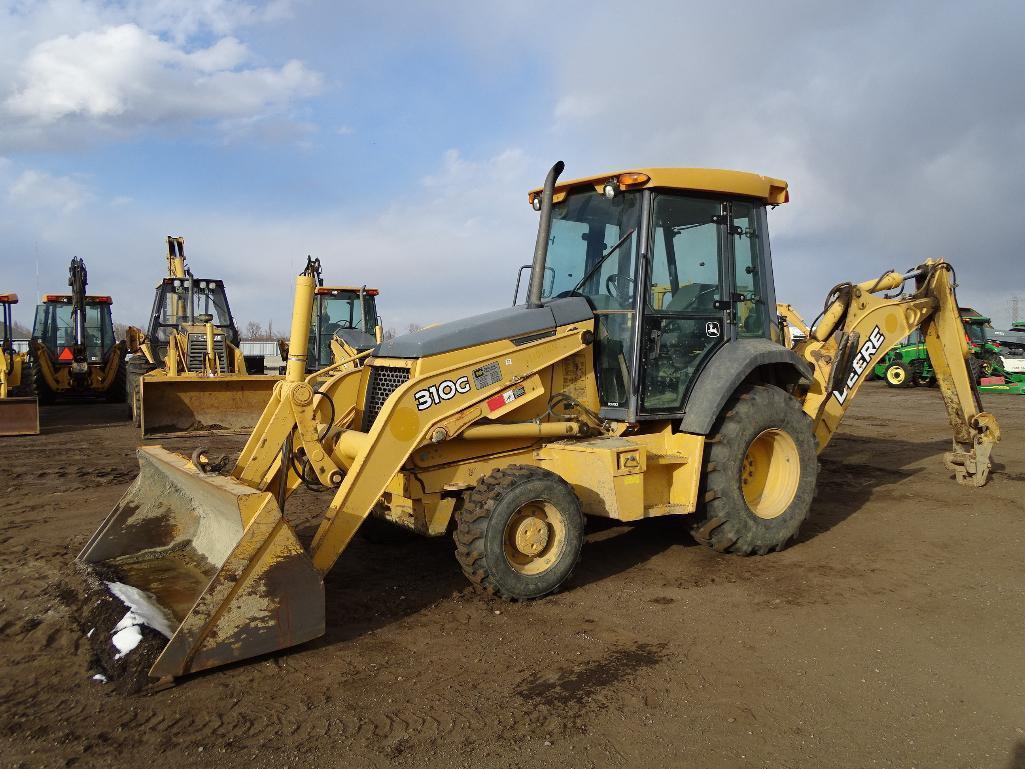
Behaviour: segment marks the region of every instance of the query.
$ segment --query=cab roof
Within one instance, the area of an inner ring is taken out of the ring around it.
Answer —
[[[42,303],[56,303],[71,304],[74,298],[70,295],[46,294],[42,296]],[[86,304],[112,304],[112,299],[110,296],[98,295],[87,295],[83,298]]]
[[[349,292],[358,293],[362,290],[366,294],[372,296],[376,296],[380,293],[378,289],[369,287],[351,286],[320,286],[315,289],[316,294],[321,295],[329,295],[334,292]]]
[[[558,202],[565,198],[567,191],[575,187],[592,186],[599,191],[611,180],[622,190],[652,188],[670,189],[743,196],[759,199],[772,206],[790,201],[787,181],[749,172],[707,168],[639,168],[594,175],[557,183],[553,201]],[[530,191],[528,198],[531,205],[542,188],[536,188]]]
[[[963,322],[981,323],[986,323],[987,324],[991,322],[991,318],[970,307],[960,307],[959,310]]]

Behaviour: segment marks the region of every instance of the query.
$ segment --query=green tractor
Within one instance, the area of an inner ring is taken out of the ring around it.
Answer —
[[[970,308],[961,308],[961,316],[970,350],[969,364],[974,380],[982,391],[1025,393],[1025,373],[1009,372],[1001,355],[1001,344],[993,339],[991,319]],[[904,387],[935,384],[935,376],[921,331],[917,329],[900,345],[894,348],[874,367],[873,374],[882,379],[891,387]]]

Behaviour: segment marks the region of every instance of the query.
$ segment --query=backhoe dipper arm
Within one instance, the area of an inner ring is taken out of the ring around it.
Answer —
[[[167,236],[168,256],[168,270],[170,278],[178,278],[182,279],[187,277],[184,250],[184,238],[180,236]]]
[[[812,365],[815,374],[804,399],[804,410],[812,419],[820,453],[826,447],[870,370],[896,343],[921,326],[953,432],[953,447],[945,462],[962,485],[981,486],[986,482],[991,465],[990,451],[1001,435],[995,417],[984,411],[967,364],[969,351],[958,309],[950,265],[942,260],[929,260],[905,275],[890,271],[877,279],[859,284],[842,284],[833,289],[821,319],[807,339],[796,344],[794,349]],[[913,292],[897,298],[877,295],[898,288],[912,278],[916,284]],[[803,325],[789,306],[779,308],[785,320]]]
[[[75,256],[71,261],[68,284],[72,290],[72,311],[75,351],[76,356],[82,355],[85,342],[85,299],[87,283],[87,273],[84,260]]]

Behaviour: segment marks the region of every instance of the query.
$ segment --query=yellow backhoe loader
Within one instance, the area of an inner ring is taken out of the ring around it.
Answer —
[[[749,173],[701,169],[646,169],[593,176],[557,185],[561,162],[529,198],[541,216],[526,303],[389,340],[378,346],[362,367],[345,369],[343,361],[312,375],[305,370],[316,281],[308,271],[297,279],[287,372],[229,475],[216,474],[201,450],[188,459],[155,446],[139,449],[140,475],[78,556],[80,561],[104,576],[145,591],[175,629],[149,671],[153,677],[175,677],[291,646],[321,635],[325,629],[323,579],[369,514],[435,537],[453,531],[456,557],[468,580],[490,594],[516,600],[544,596],[565,583],[582,553],[585,514],[627,521],[663,515],[684,516],[697,540],[723,553],[766,554],[792,541],[813,504],[819,452],[825,449],[873,363],[913,328],[923,328],[955,436],[946,462],[958,482],[970,487],[985,484],[999,426],[982,408],[966,369],[967,352],[948,263],[929,259],[912,270],[835,288],[819,322],[793,350],[781,344],[768,245],[767,208],[789,200],[786,182]],[[282,514],[287,498],[300,484],[330,491],[331,500],[308,549]],[[908,289],[895,299],[881,293]]]
[[[382,341],[383,329],[377,311],[376,299],[380,290],[364,286],[324,286],[320,261],[308,257],[306,270],[314,276],[316,282],[306,365],[306,373],[313,373],[341,360],[351,359],[354,365],[361,365],[361,354],[369,351]],[[290,346],[288,340],[278,340],[278,347],[282,362],[279,373],[284,375]]]
[[[71,262],[68,282],[72,294],[46,294],[37,308],[29,347],[36,394],[41,404],[53,403],[59,395],[101,395],[109,402],[123,402],[125,398],[125,362],[126,342],[115,340],[111,309],[111,296],[86,295],[88,277],[84,261],[76,256]]]
[[[13,340],[12,306],[18,303],[18,296],[13,293],[0,294],[0,436],[35,435],[39,433],[39,418],[38,401],[34,393],[34,381],[27,353],[20,353],[15,350]]]
[[[223,280],[194,277],[186,264],[183,238],[167,236],[168,275],[158,284],[147,331],[132,327],[127,334],[131,356],[128,362],[127,391],[135,424],[139,426],[144,437],[185,432],[247,431],[252,429],[270,398],[272,389],[280,377],[264,375],[263,356],[246,357],[241,351],[238,331],[228,303]]]

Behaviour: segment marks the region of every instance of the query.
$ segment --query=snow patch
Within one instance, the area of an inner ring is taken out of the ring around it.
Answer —
[[[97,673],[92,676],[92,680],[98,681],[102,683],[107,683],[108,679],[102,673]]]
[[[130,610],[115,628],[115,633],[126,630],[131,626],[146,625],[170,639],[174,633],[175,624],[170,616],[156,601],[156,597],[147,592],[126,584],[118,582],[107,582],[106,584],[111,593],[124,603]]]
[[[139,617],[130,611],[122,619],[115,628],[111,641],[118,651],[114,659],[120,659],[137,647],[142,639]]]

